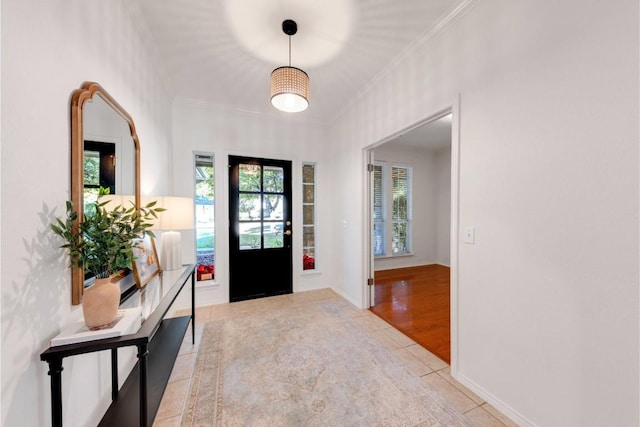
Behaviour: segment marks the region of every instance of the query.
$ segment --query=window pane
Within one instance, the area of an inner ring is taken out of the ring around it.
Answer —
[[[374,212],[373,212],[375,220],[384,220],[384,199],[383,195],[384,190],[383,181],[383,168],[379,165],[375,165],[374,168]]]
[[[374,256],[381,256],[386,253],[385,249],[384,230],[384,222],[375,222],[374,225]]]
[[[239,190],[242,191],[256,192],[261,190],[261,170],[259,165],[247,164],[239,164]]]
[[[282,233],[284,225],[283,223],[265,223],[263,226],[264,248],[282,248],[284,245],[283,233]]]
[[[239,210],[238,212],[239,216],[238,220],[257,220],[261,219],[260,198],[260,194],[239,194]]]
[[[386,254],[385,225],[385,206],[384,187],[385,168],[381,165],[374,165],[373,178],[374,189],[373,192],[373,210],[374,230],[373,234],[374,256],[382,256]]]
[[[303,183],[314,183],[315,181],[315,174],[314,165],[310,164],[305,164],[307,165],[303,165]]]
[[[401,167],[392,167],[392,195],[393,199],[392,216],[393,220],[404,219],[408,219],[408,169]]]
[[[100,153],[97,151],[84,150],[84,171],[83,180],[85,186],[99,186],[100,182]]]
[[[313,225],[314,223],[314,205],[307,205],[303,206],[303,225]]]
[[[261,249],[261,234],[262,228],[260,222],[251,222],[249,223],[243,223],[239,224],[240,246],[240,250]]]
[[[306,248],[313,248],[315,245],[315,227],[313,226],[304,226],[303,229],[303,247]]]
[[[284,193],[284,172],[282,167],[264,166],[264,192]]]
[[[394,254],[410,252],[409,221],[411,216],[410,209],[410,185],[411,169],[408,167],[394,167],[392,169],[392,195],[393,199],[392,210],[393,228],[392,251]]]
[[[272,195],[264,194],[263,214],[263,218],[266,220],[283,219],[283,196],[271,194]]]
[[[314,203],[314,194],[315,190],[314,185],[307,184],[303,184],[303,203]]]
[[[407,222],[402,222],[400,223],[393,223],[393,236],[392,249],[393,253],[404,253],[408,252],[407,237]]]
[[[99,190],[99,188],[84,188],[83,193],[83,200],[84,208],[83,212],[87,214],[91,214],[95,212],[95,204],[93,204],[97,201]]]

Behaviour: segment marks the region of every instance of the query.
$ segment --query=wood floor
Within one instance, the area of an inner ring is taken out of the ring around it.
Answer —
[[[436,264],[416,267],[379,271],[375,272],[375,304],[371,311],[401,331],[428,350],[450,364],[450,268]]]

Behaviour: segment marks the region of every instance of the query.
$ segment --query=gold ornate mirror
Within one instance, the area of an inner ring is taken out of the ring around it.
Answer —
[[[80,89],[74,90],[71,100],[71,201],[76,212],[84,212],[84,205],[96,196],[99,187],[109,187],[112,194],[133,195],[136,206],[140,206],[140,193],[139,142],[132,117],[96,82],[85,82]],[[85,275],[83,269],[72,267],[72,305],[81,304],[85,281]]]

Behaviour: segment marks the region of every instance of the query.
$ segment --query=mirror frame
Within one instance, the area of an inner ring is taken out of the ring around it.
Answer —
[[[97,82],[85,82],[81,87],[73,92],[71,99],[71,199],[74,210],[79,213],[77,223],[73,226],[77,228],[82,218],[80,213],[84,212],[84,202],[83,198],[84,190],[84,156],[83,109],[85,102],[92,100],[95,96],[99,96],[103,100],[128,123],[134,146],[134,191],[136,208],[140,206],[140,152],[139,141],[133,120],[124,108],[107,92]],[[71,282],[72,298],[72,305],[81,304],[84,287],[84,270],[73,265]]]

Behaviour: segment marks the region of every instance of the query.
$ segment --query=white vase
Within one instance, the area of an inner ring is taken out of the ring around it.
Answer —
[[[105,278],[103,279],[96,279],[95,283],[84,291],[82,305],[85,324],[92,330],[99,329],[107,326],[115,320],[117,316],[120,300],[120,287],[111,282],[111,278]]]

